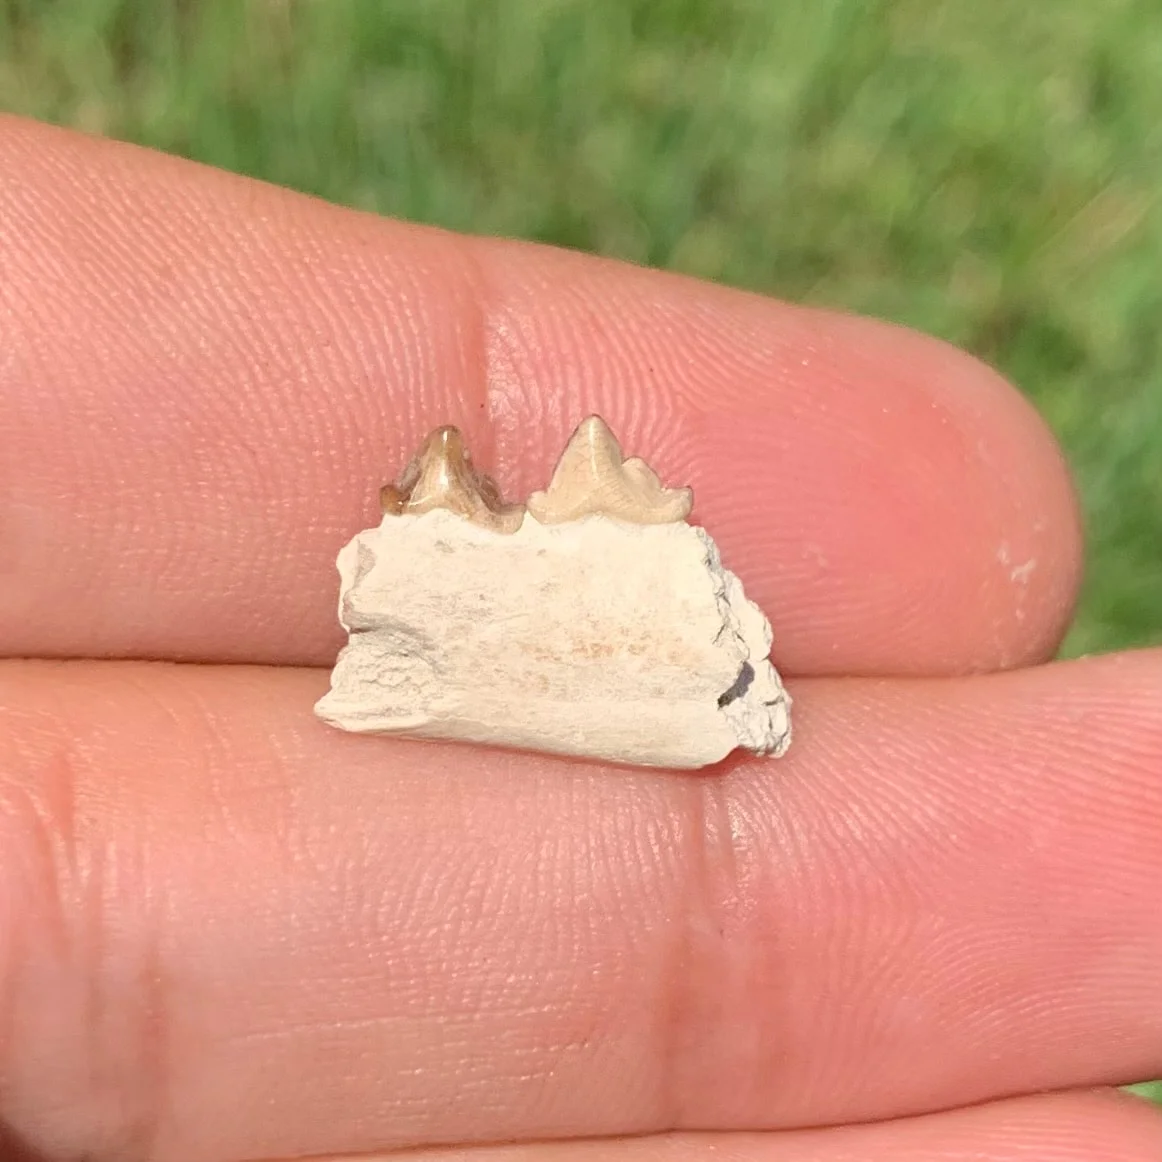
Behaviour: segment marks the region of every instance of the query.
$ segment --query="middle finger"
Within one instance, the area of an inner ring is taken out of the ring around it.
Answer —
[[[58,1146],[89,1153],[111,1097],[125,1120],[152,1125],[159,1155],[231,1157],[340,1152],[431,1142],[631,1133],[673,1128],[760,1128],[887,1117],[1025,1090],[1129,1080],[1162,1070],[1157,887],[1162,866],[1162,653],[1145,653],[965,681],[800,681],[798,743],[785,761],[739,761],[725,777],[679,777],[472,748],[340,736],[303,714],[325,680],[319,673],[129,665],[5,663],[0,673],[0,1012],[10,1015],[0,1045],[5,1117],[32,1140],[71,1132]]]

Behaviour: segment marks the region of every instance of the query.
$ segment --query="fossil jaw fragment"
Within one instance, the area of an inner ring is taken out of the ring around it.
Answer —
[[[384,488],[382,523],[357,535],[339,554],[340,620],[350,635],[315,712],[327,722],[346,730],[467,741],[650,766],[698,768],[718,761],[739,746],[758,754],[781,755],[790,743],[790,700],[768,658],[772,635],[767,620],[720,561],[717,548],[705,530],[686,522],[693,499],[689,489],[666,489],[643,460],[623,458],[616,440],[600,417],[590,417],[574,432],[546,489],[530,495],[527,507],[504,503],[494,483],[475,471],[455,428],[434,431],[396,485]]]

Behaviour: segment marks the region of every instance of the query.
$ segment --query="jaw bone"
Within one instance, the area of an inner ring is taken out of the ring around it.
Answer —
[[[475,471],[455,428],[436,429],[396,484],[384,489],[381,525],[358,534],[340,553],[340,620],[350,636],[315,712],[330,724],[349,731],[456,740],[640,765],[688,769],[714,764],[739,746],[762,755],[782,755],[790,744],[790,699],[768,657],[772,635],[767,620],[720,561],[717,548],[705,530],[686,521],[693,499],[689,489],[666,489],[642,459],[624,459],[614,435],[599,417],[589,417],[571,437],[546,489],[532,494],[525,505],[504,503],[493,481]]]

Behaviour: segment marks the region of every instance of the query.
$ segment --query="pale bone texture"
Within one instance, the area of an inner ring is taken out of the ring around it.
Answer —
[[[504,504],[492,482],[474,472],[456,429],[438,429],[396,486],[385,488],[381,525],[358,534],[339,554],[340,620],[350,637],[332,672],[332,688],[315,707],[320,718],[344,730],[464,741],[646,766],[691,769],[714,764],[739,747],[763,755],[782,755],[790,744],[790,700],[769,660],[771,630],[762,612],[745,597],[739,578],[722,566],[716,546],[705,530],[684,521],[692,499],[688,489],[665,489],[641,460],[625,460],[605,422],[593,416],[575,432],[547,489],[530,497],[528,507]]]

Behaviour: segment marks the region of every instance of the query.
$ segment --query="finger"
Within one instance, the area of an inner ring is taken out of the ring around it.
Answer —
[[[724,777],[680,777],[468,748],[345,736],[312,722],[306,708],[326,682],[319,673],[124,664],[8,663],[0,669],[0,1070],[3,1116],[32,1139],[74,1156],[133,1137],[159,1156],[271,1157],[447,1142],[644,1133],[672,1129],[763,1129],[901,1116],[1025,1091],[1137,1080],[1162,1071],[1161,929],[1157,895],[1162,857],[1162,654],[1153,652],[977,679],[893,682],[818,680],[797,683],[800,739],[785,760],[741,762]]]
[[[578,1141],[565,1143],[423,1150],[390,1156],[396,1162],[856,1162],[1110,1162],[1155,1162],[1162,1152],[1162,1116],[1141,1100],[1107,1094],[1089,1093],[1033,1097],[890,1123],[771,1134],[673,1134],[622,1141]]]
[[[726,560],[774,620],[779,660],[788,672],[945,673],[1012,665],[1051,654],[1073,603],[1079,554],[1071,492],[1056,448],[1026,403],[992,373],[949,347],[884,325],[798,309],[721,288],[533,246],[456,237],[376,219],[180,161],[15,120],[0,121],[0,443],[0,654],[146,657],[326,664],[337,650],[334,559],[340,544],[376,518],[376,496],[432,426],[454,422],[511,496],[542,486],[570,428],[589,411],[604,413],[631,452],[648,457],[667,481],[694,486],[697,518],[718,538]]]

